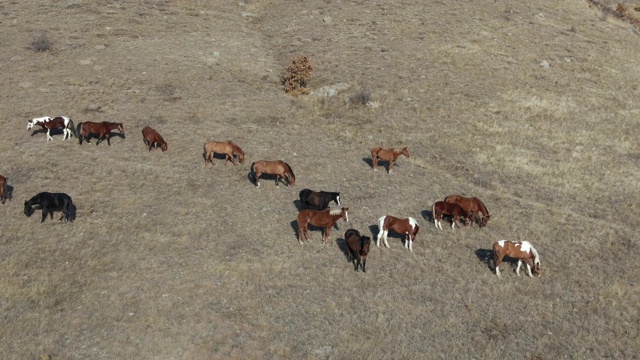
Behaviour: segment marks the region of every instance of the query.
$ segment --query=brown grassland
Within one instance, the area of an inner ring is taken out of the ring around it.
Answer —
[[[8,0],[1,2],[0,173],[8,178],[14,197],[0,208],[0,359],[279,359],[453,359],[560,359],[637,358],[640,353],[640,248],[636,231],[640,226],[640,101],[640,31],[634,23],[615,17],[615,2],[563,1],[276,0],[218,1]],[[376,219],[385,214],[416,217],[421,227],[412,253],[403,247],[400,237],[389,238],[390,248],[371,247],[366,274],[355,272],[346,257],[342,236],[350,226],[371,237],[377,235]],[[312,241],[300,246],[296,237],[297,197],[303,188],[341,192],[343,205],[349,207],[350,223],[340,222],[325,245],[317,228],[311,231]],[[42,131],[25,131],[28,118],[67,115],[77,124],[83,121],[123,121],[127,137],[112,136],[112,146],[63,141],[60,132],[48,143]],[[488,228],[435,229],[429,217],[432,203],[454,193],[481,197],[493,216]],[[542,256],[541,278],[515,277],[514,264],[504,264],[501,280],[485,258],[494,240],[530,240]],[[22,203],[40,191],[67,192],[78,206],[77,220],[70,224],[24,216]],[[297,177],[296,187],[276,187],[266,179],[258,190],[246,178],[252,161],[282,159],[291,165]],[[206,141],[232,139],[248,153],[244,165],[204,166],[201,149]],[[282,71],[295,56],[308,56],[314,66],[308,95],[296,96],[283,92]],[[368,150],[375,146],[409,146],[411,158],[399,158],[393,175],[371,170]],[[140,131],[149,124],[169,142],[168,152],[146,151]],[[314,90],[341,83],[348,84],[337,96],[315,96]],[[629,16],[638,12],[628,3]]]

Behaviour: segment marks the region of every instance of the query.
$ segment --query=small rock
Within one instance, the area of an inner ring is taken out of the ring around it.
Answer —
[[[546,69],[550,67],[550,64],[545,60],[544,60],[539,64],[540,66],[541,67]]]
[[[331,23],[332,19],[330,16],[326,16],[323,18],[323,22],[326,23]]]

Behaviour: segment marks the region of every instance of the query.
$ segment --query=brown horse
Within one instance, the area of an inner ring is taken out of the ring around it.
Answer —
[[[318,211],[306,209],[300,211],[297,218],[298,224],[298,240],[301,245],[303,242],[303,238],[308,241],[310,240],[308,232],[308,225],[310,224],[315,226],[324,228],[322,241],[326,242],[330,234],[332,227],[336,225],[336,223],[340,218],[347,222],[349,221],[347,212],[348,208],[343,208],[339,209]]]
[[[222,142],[210,141],[204,144],[204,155],[205,167],[209,161],[215,166],[213,160],[215,156],[215,153],[221,154],[225,154],[225,160],[224,164],[226,165],[228,161],[232,162],[235,167],[236,163],[235,156],[237,156],[241,164],[243,164],[245,159],[245,154],[239,146],[229,139],[228,141]]]
[[[83,139],[88,143],[90,143],[89,138],[91,134],[97,135],[97,139],[96,146],[103,140],[103,136],[107,140],[109,147],[110,145],[111,130],[118,130],[124,137],[125,131],[124,127],[122,123],[110,122],[103,121],[99,123],[93,122],[84,122],[78,124],[78,134],[79,144],[82,144]]]
[[[149,147],[149,151],[154,147],[161,147],[162,152],[166,152],[168,149],[168,144],[158,132],[154,129],[148,126],[147,126],[142,129],[143,138],[145,145]]]
[[[0,175],[0,204],[4,205],[6,201],[8,195],[7,194],[7,188],[6,190],[7,182],[7,178],[3,177],[5,176]]]
[[[354,265],[354,269],[357,273],[359,267],[361,266],[363,272],[366,272],[366,261],[368,254],[371,242],[371,238],[367,236],[362,236],[357,230],[353,229],[348,229],[345,233],[344,237],[349,251],[350,257],[349,261],[352,261]]]
[[[47,130],[47,136],[46,141],[53,140],[51,136],[51,130],[58,129],[63,129],[63,140],[65,140],[73,135],[78,137],[72,120],[64,115],[59,117],[55,117],[48,120],[42,121],[37,123],[37,125],[40,125],[43,129]]]
[[[287,187],[290,185],[295,187],[295,176],[290,166],[285,162],[280,160],[274,161],[267,161],[263,160],[252,163],[251,168],[251,173],[256,187],[260,187],[259,179],[264,174],[276,175],[275,183],[279,187],[279,181],[283,181]]]
[[[385,247],[389,248],[387,238],[389,230],[399,234],[406,234],[405,247],[412,251],[412,244],[415,240],[416,236],[419,231],[419,226],[415,218],[410,217],[403,219],[398,218],[390,215],[386,215],[379,218],[378,222],[379,230],[378,236],[376,242],[376,246],[380,247],[380,239],[384,238]]]
[[[517,242],[505,240],[501,240],[493,244],[494,262],[495,271],[497,276],[500,277],[500,272],[499,267],[505,257],[509,257],[518,261],[518,265],[516,271],[516,276],[520,275],[519,271],[522,263],[526,263],[529,277],[540,276],[541,270],[540,256],[538,254],[537,250],[527,241],[521,241]]]
[[[407,147],[401,148],[394,148],[384,149],[380,147],[375,147],[371,150],[371,154],[374,171],[378,171],[378,161],[380,160],[388,162],[388,173],[391,174],[394,167],[395,162],[400,155],[404,155],[408,159],[410,156]]]
[[[481,200],[476,197],[465,197],[458,195],[450,195],[445,197],[444,201],[448,203],[456,203],[462,207],[465,210],[473,215],[474,219],[478,219],[478,224],[481,228],[487,225],[490,219],[490,215],[487,209]],[[482,216],[477,216],[479,212]],[[471,224],[472,226],[475,221],[472,221]]]
[[[459,205],[455,203],[449,203],[442,201],[438,201],[432,205],[432,216],[434,220],[434,224],[436,228],[442,229],[441,221],[443,215],[452,217],[452,221],[451,226],[453,230],[455,226],[455,223],[460,221],[461,218],[466,226],[468,226],[472,220],[473,214],[468,212]]]

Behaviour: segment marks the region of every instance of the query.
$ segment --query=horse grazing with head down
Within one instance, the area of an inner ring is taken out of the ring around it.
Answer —
[[[455,203],[447,203],[443,201],[438,201],[432,205],[432,215],[434,222],[435,227],[442,230],[441,220],[443,216],[447,216],[452,217],[451,224],[452,229],[454,229],[456,221],[457,222],[463,221],[465,226],[467,226],[471,223],[473,214],[468,212],[459,205]]]
[[[448,203],[456,203],[462,207],[466,211],[473,215],[473,219],[478,220],[478,224],[481,228],[487,225],[490,219],[490,215],[487,209],[483,203],[479,198],[475,197],[465,197],[458,195],[449,195],[445,197],[444,201]],[[472,226],[475,221],[471,221]]]
[[[505,240],[501,240],[493,243],[494,263],[495,270],[497,276],[500,277],[500,272],[499,267],[505,257],[508,257],[519,261],[516,269],[516,276],[520,275],[519,271],[522,263],[526,264],[529,277],[540,276],[541,270],[540,256],[535,248],[527,241],[521,241],[517,242]]]
[[[143,138],[145,145],[149,147],[149,151],[154,147],[160,147],[163,153],[168,150],[168,144],[158,132],[154,129],[148,126],[147,126],[142,129]]]
[[[395,162],[400,155],[404,155],[408,159],[410,156],[407,147],[401,148],[392,148],[384,149],[380,147],[374,147],[371,151],[372,162],[374,171],[378,171],[378,161],[380,160],[388,162],[388,173],[391,174],[393,170]]]
[[[46,218],[49,214],[52,220],[53,217],[53,211],[62,211],[62,215],[59,221],[64,220],[66,222],[74,221],[76,216],[76,208],[70,196],[64,193],[57,193],[41,192],[30,199],[25,201],[24,206],[24,213],[28,218],[34,213],[36,209],[42,209],[42,215],[41,224]]]
[[[339,192],[326,192],[324,191],[316,192],[309,189],[303,189],[299,194],[300,201],[303,208],[307,208],[315,210],[323,210],[328,208],[331,201],[334,201],[340,207],[340,197]]]
[[[348,223],[348,208],[343,208],[339,209],[318,211],[306,209],[300,211],[297,218],[298,226],[298,240],[301,245],[303,242],[303,238],[309,242],[310,239],[308,232],[308,225],[310,224],[314,226],[321,227],[324,229],[322,240],[326,242],[333,226],[337,227],[336,222],[341,219]]]
[[[240,163],[243,164],[245,160],[245,154],[240,147],[231,140],[228,140],[223,142],[211,141],[205,143],[203,157],[204,157],[205,165],[206,166],[208,162],[215,166],[215,164],[213,161],[215,154],[225,154],[225,166],[230,160],[235,167],[236,163],[237,165],[235,157],[237,156]]]
[[[6,186],[7,188],[7,178],[1,175],[0,176],[0,204],[4,205],[8,196]]]
[[[345,233],[344,237],[349,251],[350,257],[349,261],[353,262],[354,266],[354,270],[357,272],[359,267],[361,266],[363,272],[366,272],[366,261],[368,254],[371,242],[371,238],[367,236],[362,236],[357,230],[353,229],[348,229]]]
[[[89,138],[92,134],[97,136],[96,147],[105,137],[109,146],[110,146],[110,139],[112,130],[116,130],[124,136],[125,132],[124,127],[122,123],[110,122],[104,121],[99,123],[95,122],[84,122],[78,124],[78,134],[79,144],[82,144],[83,139],[88,143],[90,143]]]
[[[275,175],[275,183],[279,188],[279,182],[283,181],[287,187],[290,185],[295,187],[295,176],[290,166],[285,162],[280,160],[274,161],[268,161],[263,160],[252,163],[251,168],[251,174],[256,187],[259,188],[260,186],[259,180],[262,175],[265,174]]]
[[[388,215],[379,217],[378,223],[379,231],[376,242],[376,246],[380,247],[380,239],[384,238],[385,247],[389,248],[387,240],[388,232],[390,230],[398,234],[406,234],[405,247],[412,251],[412,245],[420,228],[415,218],[410,217],[403,219]]]

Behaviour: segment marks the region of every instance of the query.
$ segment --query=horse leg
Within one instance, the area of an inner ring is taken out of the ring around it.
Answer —
[[[411,253],[413,251],[412,246],[413,243],[415,238],[414,237],[410,235],[408,240],[409,242],[409,249]]]
[[[261,175],[263,174],[261,172],[257,172],[254,177],[255,177],[255,184],[256,188],[259,188],[260,186],[259,180]]]
[[[383,235],[384,242],[386,247],[389,248],[388,241],[388,230],[384,230],[382,235]]]
[[[458,221],[458,215],[454,215],[451,221],[451,227],[453,231],[454,229],[456,221]]]
[[[374,171],[378,171],[378,158],[376,154],[372,153],[372,164]]]
[[[280,175],[276,174],[275,184],[277,188],[278,186],[279,188]]]
[[[526,263],[527,267],[528,275],[529,277],[533,277],[531,270],[531,267],[528,262]]]
[[[366,256],[362,261],[362,270],[365,274],[366,272]]]
[[[389,160],[388,170],[388,174],[392,174],[393,172],[393,171],[395,160],[391,159],[393,160]]]
[[[50,135],[50,129],[48,129],[47,132],[47,136],[46,141],[48,142],[50,140],[52,141],[53,139]]]
[[[110,133],[107,133],[105,136],[108,144],[110,147]]]
[[[498,255],[494,255],[494,265],[497,277],[501,277],[499,267],[502,261],[502,256]]]
[[[518,260],[518,264],[516,270],[516,275],[519,276],[520,276],[520,268],[522,264],[522,260]]]

